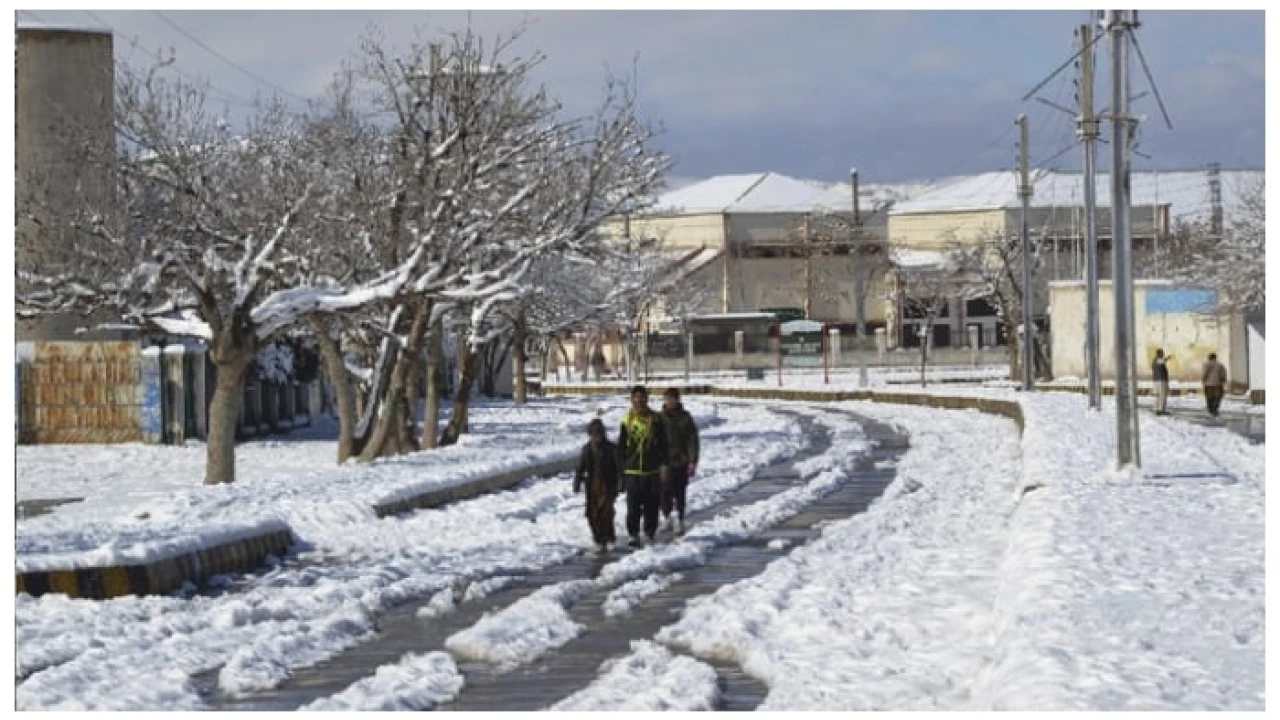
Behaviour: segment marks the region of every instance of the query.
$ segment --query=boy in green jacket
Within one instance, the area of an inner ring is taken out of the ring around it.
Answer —
[[[630,537],[629,546],[637,548],[642,546],[640,534],[642,516],[645,536],[652,543],[658,525],[660,494],[659,484],[669,482],[668,470],[669,462],[667,433],[662,415],[654,412],[648,407],[648,394],[645,386],[635,386],[630,393],[631,409],[622,419],[618,444],[628,501],[626,525]]]

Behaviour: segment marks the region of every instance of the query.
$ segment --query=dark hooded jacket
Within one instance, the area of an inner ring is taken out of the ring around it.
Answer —
[[[699,438],[697,426],[693,418],[682,405],[678,405],[674,410],[663,409],[664,418],[668,431],[668,441],[670,458],[673,465],[679,466],[698,463],[699,453]]]

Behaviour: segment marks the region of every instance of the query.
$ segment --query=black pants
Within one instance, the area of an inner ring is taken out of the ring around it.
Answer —
[[[685,517],[686,499],[688,482],[687,465],[680,464],[671,467],[669,473],[669,482],[661,487],[661,500],[660,504],[663,517],[668,517],[672,514],[673,506],[678,518],[682,521]]]
[[[1214,416],[1218,416],[1224,393],[1224,388],[1221,386],[1205,386],[1205,393],[1208,412]]]
[[[638,537],[642,518],[645,535],[652,538],[658,527],[660,495],[659,487],[660,483],[658,473],[644,475],[627,475],[627,508],[626,527],[631,537]]]

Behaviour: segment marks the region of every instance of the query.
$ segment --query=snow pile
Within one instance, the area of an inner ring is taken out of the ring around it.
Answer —
[[[560,701],[549,709],[555,711],[706,711],[714,709],[720,694],[715,670],[707,664],[685,657],[672,655],[667,649],[648,641],[632,641],[632,654],[605,662],[600,678],[588,687]]]
[[[607,617],[613,617],[628,614],[645,598],[663,591],[672,584],[682,579],[683,575],[679,573],[671,574],[656,574],[624,584],[613,591],[608,595],[602,606],[602,612]]]
[[[591,580],[578,580],[544,587],[495,614],[487,614],[473,626],[449,637],[445,643],[446,648],[463,658],[491,663],[502,669],[511,669],[539,656],[547,647],[559,647],[575,637],[581,632],[582,626],[571,619],[565,610],[593,587]]]
[[[658,634],[659,642],[689,649],[698,656],[735,662],[770,686],[761,709],[917,710],[964,707],[969,681],[982,667],[988,653],[993,620],[990,602],[1006,540],[1005,519],[1012,506],[1017,464],[1016,432],[1011,422],[983,415],[858,403],[856,411],[903,425],[912,433],[911,446],[902,459],[895,481],[865,513],[825,526],[822,536],[770,564],[764,572],[689,603],[681,619]]]
[[[464,687],[464,681],[451,656],[443,651],[406,655],[398,664],[382,666],[372,676],[359,680],[340,693],[316,701],[299,709],[311,711],[374,711],[429,710],[456,697]]]

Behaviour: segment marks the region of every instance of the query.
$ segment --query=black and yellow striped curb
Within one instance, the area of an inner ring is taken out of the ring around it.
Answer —
[[[374,507],[378,517],[385,517],[415,510],[437,507],[444,504],[473,497],[498,490],[509,488],[528,478],[554,475],[572,470],[576,467],[576,462],[573,458],[518,469],[495,476],[423,493],[406,498],[379,504]]]
[[[60,593],[76,598],[101,599],[132,595],[155,595],[166,594],[188,582],[200,585],[215,575],[252,571],[261,565],[268,555],[283,556],[293,542],[290,530],[277,530],[146,564],[86,568],[18,573],[16,577],[16,592],[39,596],[48,593]]]

